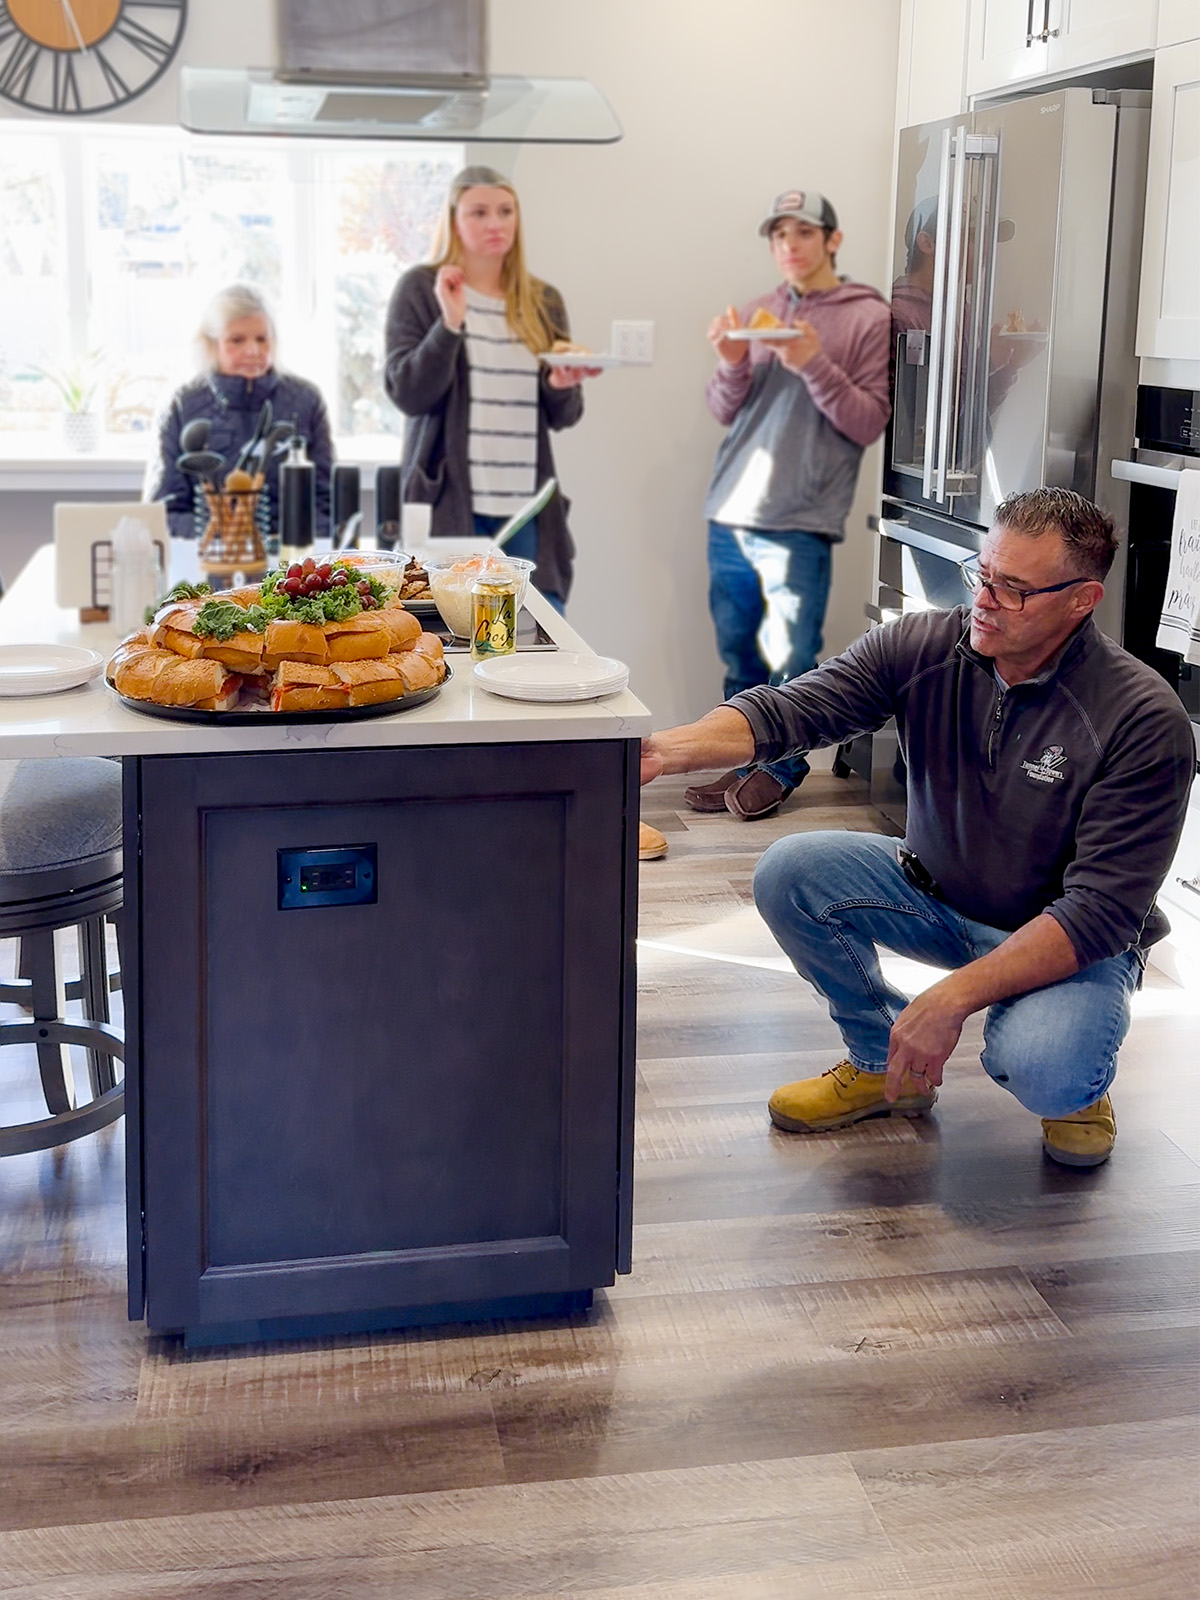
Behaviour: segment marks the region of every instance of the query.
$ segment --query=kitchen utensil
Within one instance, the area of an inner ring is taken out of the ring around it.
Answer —
[[[226,464],[225,458],[215,452],[205,450],[186,452],[177,457],[177,466],[184,472],[202,479],[214,489],[219,491],[222,485]]]
[[[288,444],[293,437],[294,427],[292,422],[286,421],[273,425],[255,449],[254,458],[257,466],[260,470],[280,446]]]
[[[211,423],[208,418],[196,417],[185,424],[180,433],[179,440],[181,451],[185,453],[205,450],[208,446],[211,432]]]
[[[273,408],[270,399],[263,402],[254,430],[235,460],[234,469],[246,470],[258,447],[272,425],[273,417]]]
[[[41,643],[0,645],[0,696],[14,696],[53,693],[83,684],[98,676],[103,669],[104,659],[100,653],[83,647]]]
[[[557,489],[557,480],[551,477],[540,487],[532,498],[518,509],[516,513],[502,526],[492,541],[492,550],[498,550],[516,533],[541,512]]]
[[[596,699],[622,691],[628,683],[629,669],[625,664],[613,658],[560,650],[552,655],[514,654],[477,662],[473,669],[474,679],[487,691],[505,698],[534,702],[553,703]]]

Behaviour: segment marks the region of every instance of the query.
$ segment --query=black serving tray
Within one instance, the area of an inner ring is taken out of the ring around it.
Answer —
[[[410,692],[395,700],[332,711],[328,710],[272,712],[266,704],[257,707],[223,712],[187,707],[164,706],[153,702],[134,699],[112,692],[121,703],[134,711],[164,720],[214,726],[259,726],[266,720],[279,724],[336,724],[404,712],[435,698],[454,674],[447,663],[444,681],[426,689]]]

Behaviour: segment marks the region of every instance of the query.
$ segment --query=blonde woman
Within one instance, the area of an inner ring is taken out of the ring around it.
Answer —
[[[409,269],[393,290],[387,318],[385,382],[388,394],[407,419],[401,476],[403,499],[432,505],[432,536],[489,536],[555,471],[548,433],[576,424],[583,412],[581,380],[592,373],[587,367],[547,368],[538,358],[570,335],[565,307],[557,290],[528,274],[525,264],[519,204],[511,182],[490,167],[470,166],[453,178],[434,241],[431,263]],[[566,521],[567,502],[557,493],[537,519],[508,545],[510,553],[536,560],[533,582],[561,611],[570,587],[574,546]]]

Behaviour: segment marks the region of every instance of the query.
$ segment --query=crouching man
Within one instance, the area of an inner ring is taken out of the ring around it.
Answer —
[[[767,761],[831,745],[895,719],[909,778],[906,839],[847,832],[803,832],[777,841],[762,856],[753,881],[758,908],[795,968],[824,996],[845,1041],[846,1058],[821,1076],[782,1086],[770,1099],[771,1120],[796,1134],[836,1129],[871,1116],[928,1111],[968,1016],[986,1010],[982,1062],[988,1074],[1042,1120],[1044,1151],[1062,1165],[1092,1168],[1108,1158],[1117,1132],[1109,1093],[1147,948],[1168,930],[1154,899],[1179,841],[1196,760],[1191,725],[1181,704],[1159,676],[1101,634],[1092,617],[1117,547],[1112,521],[1095,506],[1069,490],[1044,489],[1011,498],[1000,507],[968,577],[972,606],[910,615],[866,633],[844,653],[782,687],[751,688],[693,724],[652,735],[643,744],[642,778]],[[881,947],[952,971],[911,1002],[883,979],[877,952]]]

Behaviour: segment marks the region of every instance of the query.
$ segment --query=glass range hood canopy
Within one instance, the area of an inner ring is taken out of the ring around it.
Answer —
[[[180,74],[180,122],[195,133],[305,137],[513,143],[599,144],[619,141],[623,132],[614,112],[602,93],[589,80],[491,76],[481,85],[449,86],[337,81],[289,81],[268,70],[183,67]]]

